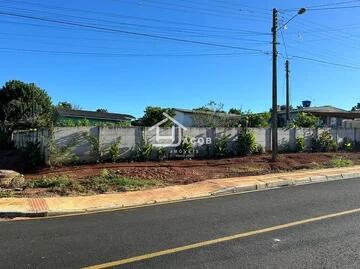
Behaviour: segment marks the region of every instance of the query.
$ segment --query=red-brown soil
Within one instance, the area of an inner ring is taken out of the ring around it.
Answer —
[[[80,179],[92,176],[98,175],[103,168],[116,170],[118,174],[133,178],[150,179],[155,179],[160,180],[169,184],[187,184],[208,179],[255,175],[277,172],[283,172],[302,169],[311,169],[318,168],[326,164],[334,158],[339,157],[350,159],[356,164],[360,164],[360,153],[294,153],[292,154],[281,154],[277,162],[271,162],[271,156],[267,154],[223,159],[217,160],[171,160],[159,162],[154,162],[130,163],[126,162],[120,163],[106,163],[65,167],[55,168],[44,168],[32,173],[25,173],[26,179],[31,179],[45,176],[66,175],[74,179]]]

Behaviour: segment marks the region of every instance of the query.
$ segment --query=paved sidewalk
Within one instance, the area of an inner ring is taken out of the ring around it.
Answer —
[[[0,216],[16,217],[19,216],[33,216],[62,215],[66,214],[97,211],[145,205],[205,197],[236,192],[242,192],[283,186],[304,184],[314,182],[323,182],[333,180],[356,178],[360,178],[360,165],[347,168],[341,168],[314,170],[308,170],[286,173],[271,174],[258,176],[241,177],[209,180],[187,185],[172,186],[155,189],[141,191],[121,193],[74,197],[29,198],[0,198]]]

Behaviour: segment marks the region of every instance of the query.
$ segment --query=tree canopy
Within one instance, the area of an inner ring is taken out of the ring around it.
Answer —
[[[63,102],[59,102],[56,106],[58,108],[72,110],[81,110],[81,107],[79,106],[66,101],[61,101]]]
[[[360,103],[356,103],[358,104],[353,107],[352,108],[351,110],[353,111],[360,110]]]
[[[1,129],[7,133],[17,129],[24,129],[51,126],[53,112],[52,108],[51,99],[47,93],[33,83],[26,83],[16,80],[12,80],[5,83],[5,84],[0,91],[0,123]]]
[[[300,113],[299,113],[293,121],[292,124],[293,122],[294,127],[299,128],[310,128],[317,127],[320,123],[320,119],[312,114],[302,112]]]
[[[138,121],[137,121],[136,125],[147,126],[149,127],[154,125],[164,119],[164,117],[163,113],[167,113],[169,116],[174,117],[176,112],[169,108],[163,108],[159,107],[147,106],[144,112],[144,116]],[[164,124],[164,126],[168,127],[172,125],[173,124],[169,121]]]

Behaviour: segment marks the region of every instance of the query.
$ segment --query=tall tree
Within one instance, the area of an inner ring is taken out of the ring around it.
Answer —
[[[16,80],[12,80],[5,83],[5,84],[0,91],[0,124],[2,131],[8,134],[12,131],[18,129],[23,129],[50,126],[52,119],[53,110],[52,109],[51,99],[45,91],[32,83],[26,83]]]

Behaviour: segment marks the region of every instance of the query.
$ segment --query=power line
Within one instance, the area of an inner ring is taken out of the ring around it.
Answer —
[[[360,0],[350,0],[352,1],[347,1],[331,3],[323,4],[319,5],[305,6],[306,10],[309,10],[315,8],[327,7],[340,5],[353,3],[358,2],[360,2]],[[297,10],[299,10],[300,7],[296,7],[298,8],[293,8],[281,10],[281,12],[289,12]]]
[[[106,21],[104,22],[108,22],[122,25],[129,26],[142,29],[144,27],[154,31],[163,34],[164,30],[168,34],[180,34],[183,36],[192,36],[210,38],[216,38],[225,39],[240,40],[242,41],[260,44],[268,44],[269,41],[257,39],[250,38],[246,38],[235,36],[224,35],[208,33],[208,31],[204,31],[195,29],[174,28],[162,26],[161,27],[139,24],[123,23],[119,23],[111,21]],[[107,27],[112,27],[113,25],[96,24],[96,26]],[[73,17],[82,19],[91,20],[91,18],[72,16]],[[48,13],[48,15],[53,14],[59,16],[63,14]],[[104,21],[102,20],[95,20],[98,21]],[[9,23],[11,22],[6,22]]]
[[[256,20],[258,21],[267,22],[267,20],[262,16],[258,16],[243,14],[232,13],[226,12],[228,13],[219,12],[218,10],[214,10],[201,8],[201,9],[189,6],[184,5],[158,1],[153,0],[148,2],[145,0],[141,2],[142,3],[132,1],[128,2],[124,0],[121,2],[127,4],[132,4],[146,6],[161,9],[191,13],[212,16],[229,18],[244,19],[251,19],[252,21]],[[248,18],[244,17],[247,16]]]
[[[43,21],[60,24],[81,27],[91,29],[102,30],[112,32],[120,33],[137,36],[147,37],[165,40],[187,43],[202,45],[210,46],[219,47],[249,51],[254,51],[263,53],[267,53],[265,51],[258,49],[235,46],[223,44],[219,44],[208,42],[199,41],[170,37],[151,34],[146,33],[129,31],[110,28],[106,27],[102,27],[90,25],[74,22],[63,21],[54,19],[44,18],[33,16],[18,14],[6,12],[0,12],[1,14],[14,17],[18,17],[28,19]]]
[[[332,3],[318,5],[310,6],[305,7],[307,8],[315,8],[320,7],[333,6],[351,3],[358,2],[360,2],[360,0],[354,0],[350,1],[347,1]]]
[[[360,70],[360,65],[359,67],[357,66],[342,64],[331,62],[326,61],[319,59],[317,59],[306,57],[294,55],[292,55],[289,57],[305,60],[315,62],[321,63],[329,65],[341,67],[353,69]]]
[[[13,52],[18,52],[39,53],[50,54],[65,55],[63,54],[70,55],[96,56],[126,57],[190,57],[213,56],[225,56],[248,55],[261,55],[261,53],[252,52],[234,53],[200,53],[196,54],[192,53],[176,54],[151,54],[119,53],[108,53],[90,52],[68,51],[46,50],[31,49],[15,48],[0,47],[0,50],[8,51]]]
[[[360,8],[360,5],[353,5],[355,6],[350,6],[336,7],[332,7],[316,8],[309,8],[306,10],[310,11],[314,11],[329,10],[334,10],[347,9]]]
[[[288,53],[287,48],[284,37],[282,28],[280,28],[280,31],[283,44],[286,56],[288,59]]]
[[[49,9],[60,10],[72,12],[76,12],[89,14],[109,16],[118,19],[120,17],[137,20],[148,21],[159,23],[171,24],[180,25],[185,25],[202,28],[211,29],[215,29],[223,31],[241,32],[245,34],[258,35],[270,35],[270,33],[254,31],[232,28],[215,26],[207,25],[195,24],[191,23],[174,21],[157,19],[144,17],[140,17],[121,14],[116,13],[104,12],[90,10],[73,8],[57,6],[40,3],[31,3],[19,0],[0,0],[3,2],[17,3],[22,4],[34,6],[43,7]]]

